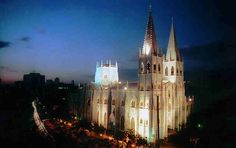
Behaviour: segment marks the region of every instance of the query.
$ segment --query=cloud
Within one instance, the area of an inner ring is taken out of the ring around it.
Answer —
[[[6,41],[0,41],[0,48],[2,48],[9,47],[11,43]]]
[[[0,66],[0,70],[6,72],[11,72],[18,73],[19,71],[8,67],[6,66]]]
[[[26,36],[23,37],[18,40],[25,42],[28,42],[32,39],[30,37]]]

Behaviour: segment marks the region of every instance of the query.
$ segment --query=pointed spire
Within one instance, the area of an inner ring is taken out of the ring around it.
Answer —
[[[111,66],[111,60],[109,60],[109,66]]]
[[[178,48],[177,45],[176,37],[175,32],[173,17],[171,19],[172,21],[170,34],[169,39],[167,51],[166,58],[166,60],[172,61],[173,60],[181,61],[180,53]]]
[[[103,67],[103,60],[101,60],[101,67]]]
[[[143,45],[142,54],[150,55],[152,54],[156,55],[159,54],[158,47],[156,39],[156,36],[154,26],[152,15],[152,11],[151,2],[149,5],[149,15],[147,24],[146,29],[145,38],[144,36],[144,41]]]

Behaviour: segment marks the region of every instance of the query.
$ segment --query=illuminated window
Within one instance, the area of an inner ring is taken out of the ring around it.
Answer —
[[[174,75],[174,67],[172,65],[171,70],[171,75]]]
[[[165,70],[165,76],[168,76],[168,67],[166,67]]]

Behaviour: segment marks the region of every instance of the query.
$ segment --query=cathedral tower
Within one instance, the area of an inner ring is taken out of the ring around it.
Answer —
[[[156,36],[154,26],[151,9],[150,7],[149,14],[144,41],[142,49],[139,52],[139,72],[138,70],[139,76],[139,90],[144,91],[148,91],[152,90],[156,88],[157,79],[157,75],[161,73],[162,61],[160,60],[161,56],[160,52],[158,48],[158,44],[156,40]]]
[[[164,63],[164,74],[163,72],[164,81],[169,81],[173,83],[175,83],[178,81],[177,79],[183,80],[183,63],[182,58],[180,54],[179,50],[177,46],[177,43],[176,38],[174,25],[173,18],[172,19],[171,29],[170,33],[168,45],[167,52]]]
[[[147,137],[152,141],[154,136],[157,132],[157,114],[158,116],[157,107],[157,103],[159,99],[161,96],[162,80],[162,76],[163,58],[158,47],[158,42],[157,44],[155,29],[152,16],[151,5],[150,6],[148,20],[146,28],[146,31],[142,50],[139,51],[139,71],[138,69],[139,77],[139,86],[138,84],[139,94],[140,110],[139,115],[140,113],[140,119],[138,120],[143,120],[143,118],[145,118],[145,122],[149,124],[144,126],[148,127],[148,130],[145,130],[145,127],[139,126],[139,130],[139,134],[143,135]],[[142,103],[147,105],[143,108],[142,107]],[[144,117],[142,117],[143,116],[148,116],[148,119]],[[144,129],[144,132],[141,130],[140,129]],[[142,113],[145,112],[147,113]]]

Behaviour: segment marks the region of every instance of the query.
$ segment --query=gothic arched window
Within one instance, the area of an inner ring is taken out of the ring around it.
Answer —
[[[131,107],[135,107],[135,101],[132,101],[131,103]]]
[[[178,67],[176,71],[177,77],[179,74],[179,72]]]
[[[145,125],[146,126],[148,126],[148,120],[146,120]]]
[[[172,65],[171,70],[171,75],[174,75],[174,67]]]
[[[140,104],[140,108],[143,108],[143,102],[141,100]]]
[[[161,68],[159,63],[158,66],[158,72],[161,73]]]
[[[153,65],[154,73],[156,73],[156,64]]]
[[[143,61],[140,66],[140,72],[143,73],[144,71],[144,66]]]
[[[166,67],[165,70],[165,76],[168,76],[168,67]]]
[[[182,70],[180,70],[180,76],[182,76]]]
[[[151,66],[149,62],[147,64],[147,73],[148,73],[152,72],[150,70]]]
[[[115,100],[113,98],[112,103],[112,105],[115,105]]]
[[[125,101],[123,99],[121,102],[121,106],[125,106]]]
[[[143,121],[141,117],[140,122],[140,124],[143,124]]]

